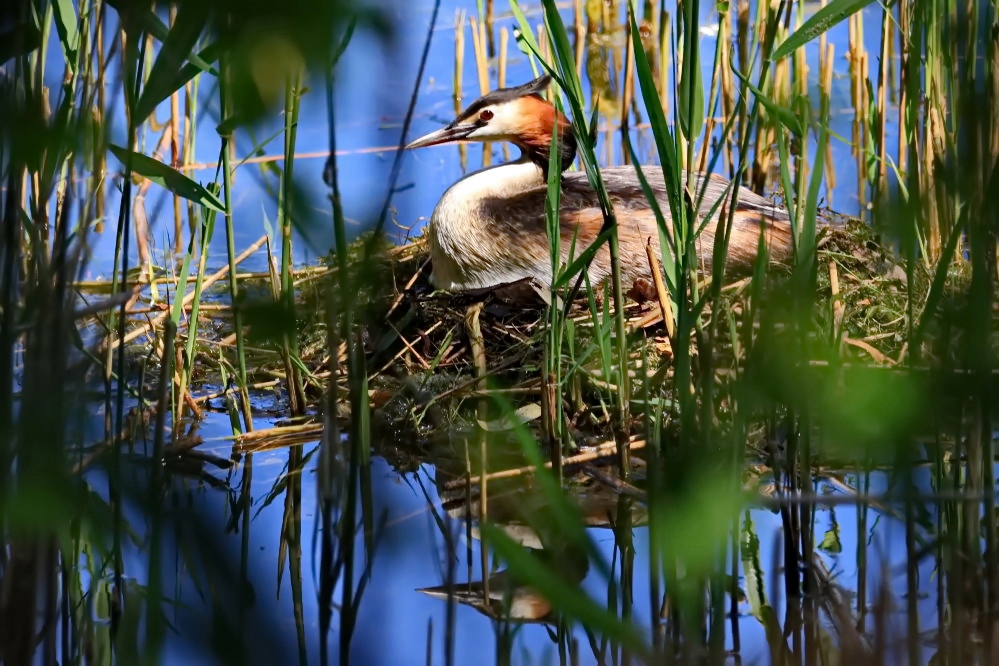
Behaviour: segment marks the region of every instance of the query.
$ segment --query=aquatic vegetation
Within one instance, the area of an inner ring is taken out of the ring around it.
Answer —
[[[989,663],[995,650],[996,553],[994,417],[997,350],[997,214],[992,201],[999,148],[994,6],[937,2],[713,3],[618,2],[466,3],[451,23],[430,0],[402,19],[348,1],[159,3],[25,0],[0,17],[0,622],[2,663],[154,663],[193,654],[224,663],[467,662],[470,658],[501,663],[723,663],[731,657],[780,663]],[[546,98],[565,114],[603,226],[595,249],[564,261],[556,238],[564,189],[554,168],[543,185],[551,283],[452,293],[434,291],[419,219],[460,172],[501,159],[489,148],[463,146],[407,172],[409,129],[454,115],[478,94],[544,74],[552,75]],[[785,204],[792,224],[792,258],[776,268],[762,250],[747,276],[726,269],[736,218],[735,190],[717,208],[718,229],[710,241],[699,223],[701,172],[714,172]],[[647,284],[624,280],[616,214],[601,167],[634,164],[660,231],[659,253],[649,246]],[[355,106],[391,135],[390,146],[359,145]],[[610,280],[590,285],[586,268],[598,245],[607,251]],[[385,162],[375,179],[359,177],[361,155]],[[400,35],[427,27],[418,60]],[[371,112],[384,102],[374,79],[394,92],[387,112]],[[241,209],[249,187],[264,194]]]

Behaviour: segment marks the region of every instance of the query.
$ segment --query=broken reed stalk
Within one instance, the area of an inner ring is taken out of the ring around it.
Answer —
[[[281,173],[278,201],[279,223],[281,234],[281,254],[279,299],[284,315],[291,322],[296,321],[295,307],[295,288],[292,281],[292,272],[294,259],[292,246],[294,201],[293,197],[296,190],[294,178],[295,149],[297,138],[300,98],[303,73],[299,70],[290,76],[285,88],[284,167]],[[298,345],[297,330],[292,328],[290,334],[287,326],[281,334],[281,351],[288,380],[287,390],[292,414],[302,414],[305,409],[305,397],[302,377],[298,365]]]
[[[455,25],[455,68],[453,80],[453,99],[454,117],[458,117],[462,110],[463,96],[463,84],[465,53],[466,12],[459,8],[456,12]],[[460,169],[463,173],[467,168],[467,145],[461,141],[458,145]]]
[[[584,0],[573,0],[573,17],[574,33],[575,55],[575,70],[578,76],[582,77],[583,56],[585,55],[586,38],[588,34],[584,20]]]
[[[488,93],[490,89],[489,72],[489,59],[487,54],[485,25],[477,21],[475,17],[468,17],[472,36],[477,78],[480,96]],[[481,166],[485,168],[491,165],[491,144],[487,143],[483,145]]]
[[[462,488],[469,484],[473,486],[478,485],[484,481],[492,481],[530,475],[537,471],[537,466],[531,465],[489,473],[486,477],[476,476],[448,481],[443,484],[444,490],[450,490]],[[597,445],[586,452],[562,458],[562,465],[566,467],[596,460],[609,458],[618,456],[618,443],[612,440]],[[629,448],[633,451],[641,450],[646,447],[646,441],[637,435],[629,438]],[[550,460],[543,464],[543,469],[551,469],[553,464]]]
[[[268,240],[267,236],[263,236],[241,253],[229,264],[223,267],[204,280],[201,289],[206,289],[229,275],[231,266],[237,265],[258,251]],[[121,340],[115,339],[110,342],[110,349],[115,349],[121,344],[127,344],[148,333],[162,324],[170,315],[168,310],[158,316],[130,330]],[[183,298],[183,306],[188,307],[198,295],[194,290]]]
[[[508,63],[509,31],[506,27],[502,27],[500,32],[499,53],[497,71],[497,84],[499,88],[503,88],[507,87],[507,67]],[[510,162],[510,146],[509,142],[503,142],[502,147],[504,162]]]
[[[475,375],[479,380],[477,387],[480,391],[486,389],[485,378],[489,370],[485,354],[485,346],[480,323],[480,318],[484,305],[481,301],[468,307],[465,317],[465,323]],[[485,525],[488,518],[488,466],[487,433],[481,427],[477,432],[481,471],[480,477],[483,481],[480,486],[478,520],[480,525]],[[489,550],[483,546],[480,550],[481,577],[483,588],[483,602],[489,604]],[[488,399],[480,398],[477,405],[478,422],[483,423],[488,420]]]

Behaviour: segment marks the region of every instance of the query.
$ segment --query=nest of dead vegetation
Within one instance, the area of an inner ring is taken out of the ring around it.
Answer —
[[[367,286],[356,295],[358,320],[363,329],[372,399],[380,424],[406,439],[429,440],[436,433],[454,433],[477,418],[462,402],[489,393],[504,396],[517,407],[541,402],[546,303],[532,287],[522,284],[496,290],[457,294],[435,293],[429,283],[428,251],[423,237],[404,245],[380,248],[373,260],[351,262],[355,284]],[[831,341],[838,330],[838,355],[842,361],[891,365],[901,362],[906,352],[908,294],[905,271],[863,222],[833,219],[821,235],[813,318],[816,339]],[[567,356],[565,383],[572,431],[578,440],[607,436],[610,419],[603,406],[612,404],[615,387],[602,376],[601,344],[606,345],[607,334],[596,331],[590,302],[582,297],[570,307],[571,342],[563,351]],[[661,381],[670,370],[671,351],[656,301],[630,302],[627,307],[628,332],[634,351],[630,373],[640,382],[643,375]],[[741,330],[754,287],[749,279],[727,285],[707,316],[718,320],[720,334],[714,337],[714,368],[736,367],[744,361],[729,331]],[[324,296],[318,288],[304,311],[315,314],[301,326],[303,358],[325,355]],[[787,272],[776,268],[768,278],[762,308],[779,307],[786,299]],[[918,266],[914,274],[914,296],[922,307],[932,276]],[[948,284],[954,308],[966,285],[961,268],[954,268]],[[474,341],[480,335],[483,352],[476,352]],[[755,304],[754,326],[758,325],[760,304]],[[601,296],[596,297],[597,309],[605,308]]]
[[[388,453],[395,461],[406,455],[418,456],[437,443],[478,430],[507,431],[515,420],[540,425],[548,309],[543,296],[526,284],[473,293],[450,294],[435,292],[429,283],[429,259],[425,239],[419,238],[400,246],[372,245],[366,237],[352,245],[349,258],[351,304],[366,363],[378,441],[401,450]],[[724,286],[702,315],[711,351],[710,359],[701,357],[704,335],[693,340],[694,372],[709,371],[719,381],[714,396],[723,412],[732,381],[761,358],[767,369],[788,361],[787,349],[794,348],[798,360],[892,366],[907,358],[909,293],[917,316],[925,306],[932,275],[921,266],[914,267],[911,290],[904,270],[863,222],[831,219],[819,238],[816,290],[807,305],[812,332],[802,345],[801,320],[788,306],[795,301],[789,270],[775,267],[763,281],[739,280]],[[592,298],[580,297],[573,303],[563,336],[561,394],[568,431],[578,444],[608,441],[617,388],[605,371],[615,363],[610,304],[601,293]],[[671,386],[672,352],[657,301],[628,301],[626,308],[633,415],[654,409],[658,418],[674,413],[670,393],[657,389],[641,396],[643,387]],[[328,306],[341,296],[335,268],[311,268],[296,277],[298,345],[307,399],[318,409],[328,384],[331,351],[327,334]],[[952,342],[958,326],[940,322],[959,322],[967,305],[968,269],[962,261],[951,268],[937,314],[926,329],[921,358],[932,364],[961,346]],[[274,412],[280,414],[287,374],[274,341],[256,344],[249,388],[273,392]],[[508,406],[491,414],[477,398],[487,395],[503,397]],[[346,343],[335,350],[342,368],[346,366]],[[224,317],[217,336],[232,335]],[[347,400],[340,400],[341,416],[347,417]]]

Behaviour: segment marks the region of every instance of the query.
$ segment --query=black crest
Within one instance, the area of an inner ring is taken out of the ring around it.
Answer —
[[[527,96],[540,96],[549,85],[552,78],[546,74],[534,80],[519,86],[494,90],[479,98],[463,111],[460,118],[465,119],[476,114],[485,107],[512,101]]]

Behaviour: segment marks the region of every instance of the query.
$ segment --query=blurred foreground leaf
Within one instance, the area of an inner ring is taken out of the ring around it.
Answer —
[[[41,42],[41,34],[35,26],[28,24],[20,24],[0,33],[0,65],[15,57],[29,53],[38,48]]]
[[[201,2],[189,2],[181,5],[174,22],[156,58],[136,106],[134,120],[137,125],[144,121],[155,109],[158,104],[172,95],[185,81],[180,81],[178,76],[189,57],[204,27],[207,17],[208,6]]]
[[[252,339],[262,342],[269,342],[275,344],[281,344],[285,336],[296,336],[296,320],[293,312],[280,299],[266,298],[252,298],[238,305],[243,315],[243,321],[250,329]]]
[[[109,149],[126,167],[130,160],[132,171],[164,187],[174,194],[222,213],[226,212],[225,205],[213,194],[203,186],[165,164],[152,158],[116,145],[110,145]]]
[[[54,11],[56,28],[68,67],[74,72],[77,65],[77,57],[80,41],[80,36],[77,24],[79,20],[72,0],[57,0],[51,4]]]

